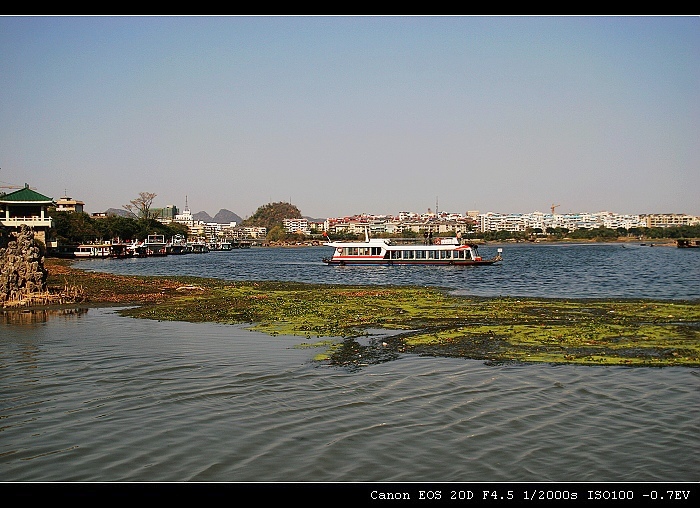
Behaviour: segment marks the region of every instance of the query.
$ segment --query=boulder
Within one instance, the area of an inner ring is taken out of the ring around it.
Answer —
[[[44,257],[39,246],[35,241],[33,230],[27,226],[22,225],[19,232],[11,234],[16,238],[9,242],[6,248],[0,248],[0,304],[10,299],[21,299],[35,293],[41,293],[47,290],[46,284],[48,273],[44,266]]]

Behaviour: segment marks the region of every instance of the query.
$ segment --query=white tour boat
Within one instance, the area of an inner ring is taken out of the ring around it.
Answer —
[[[347,242],[330,242],[323,244],[334,249],[331,257],[323,258],[323,262],[329,265],[441,265],[468,266],[491,265],[502,260],[500,247],[495,257],[488,259],[483,259],[478,252],[478,246],[473,243],[463,243],[455,238],[436,238],[428,245],[401,243],[393,243],[390,239],[378,238],[370,239],[366,233],[364,242],[353,241]]]
[[[98,244],[81,244],[77,246],[73,252],[73,256],[79,258],[106,258],[111,256],[112,246],[110,243],[102,243]]]

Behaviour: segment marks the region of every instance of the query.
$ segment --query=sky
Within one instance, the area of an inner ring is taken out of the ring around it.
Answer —
[[[83,201],[88,214],[123,207],[143,192],[156,193],[153,207],[175,206],[213,215],[225,208],[245,218],[267,203],[290,202],[311,218],[340,217],[363,213],[397,215],[402,211],[493,212],[504,213],[555,212],[678,213],[700,215],[700,17],[691,16],[3,16],[0,25],[0,192],[26,185],[56,200],[65,195]]]

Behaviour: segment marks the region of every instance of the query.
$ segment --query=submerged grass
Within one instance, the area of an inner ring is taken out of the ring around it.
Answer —
[[[277,282],[229,282],[211,279],[147,277],[125,277],[85,272],[64,266],[55,275],[57,283],[69,276],[80,282],[95,303],[138,304],[120,311],[123,315],[157,320],[248,324],[250,329],[270,334],[297,335],[313,341],[304,345],[325,348],[316,358],[336,365],[357,366],[391,360],[402,353],[480,359],[490,362],[539,362],[598,365],[661,366],[700,367],[700,303],[692,301],[602,300],[579,300],[512,298],[475,298],[450,295],[441,289],[422,287],[346,286]]]

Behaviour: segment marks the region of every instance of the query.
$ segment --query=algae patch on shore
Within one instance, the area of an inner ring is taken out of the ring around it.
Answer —
[[[304,338],[300,346],[323,349],[316,357],[331,364],[353,368],[394,359],[405,353],[476,359],[491,363],[528,362],[599,365],[700,367],[700,301],[580,300],[525,298],[478,298],[451,295],[440,288],[392,286],[347,286],[285,282],[236,282],[188,277],[137,277],[82,271],[63,260],[47,260],[49,286],[80,285],[90,305],[125,305],[120,313],[127,316],[160,320],[240,324],[270,335],[296,335]]]
[[[342,286],[278,282],[231,282],[210,285],[201,291],[121,311],[122,315],[161,320],[200,321],[249,325],[250,329],[266,333],[303,336],[308,340],[326,338],[321,344],[328,349],[320,357],[335,365],[364,365],[394,359],[401,353],[480,359],[489,362],[537,362],[602,365],[655,366],[700,366],[700,305],[696,302],[482,298],[452,296],[438,288],[367,286]],[[380,329],[391,331],[374,340],[368,330]],[[337,338],[330,347],[327,341],[330,337]]]

